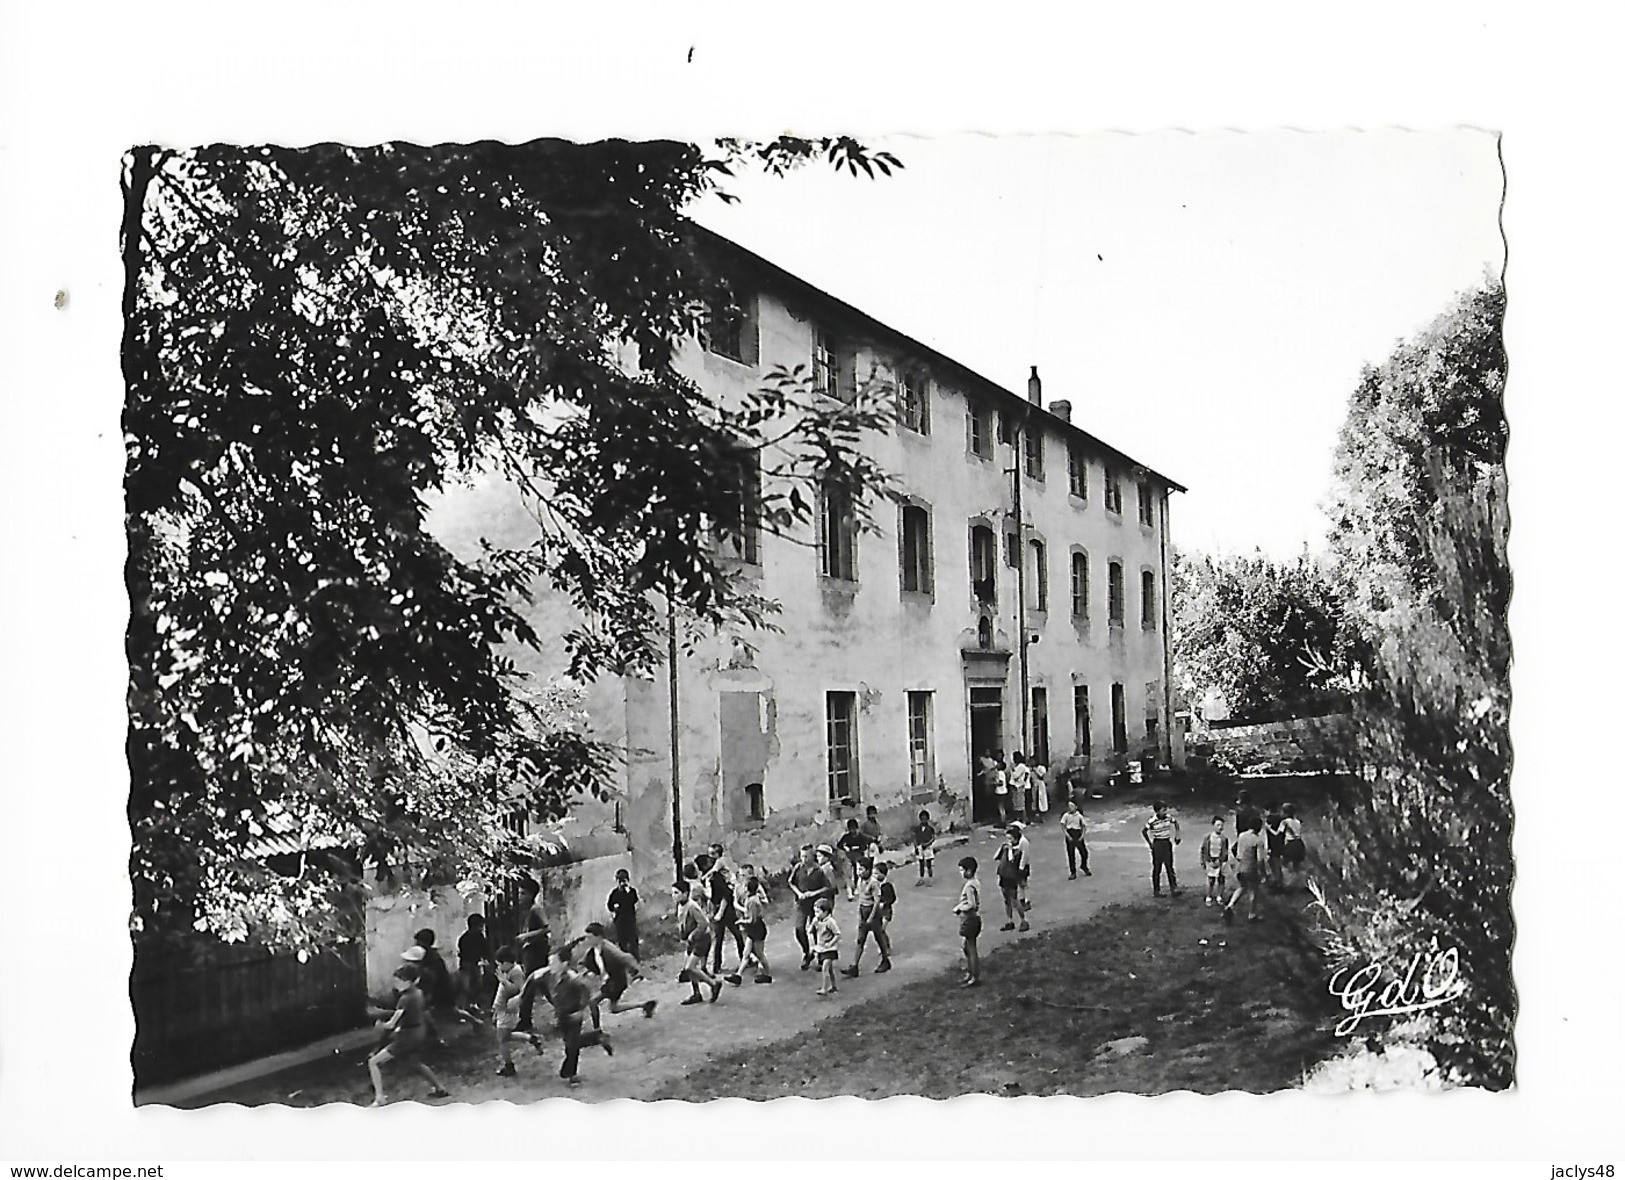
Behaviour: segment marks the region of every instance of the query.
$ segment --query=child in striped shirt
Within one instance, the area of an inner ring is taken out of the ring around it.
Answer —
[[[1180,842],[1179,822],[1168,815],[1168,804],[1158,799],[1154,804],[1154,814],[1141,831],[1151,853],[1154,896],[1162,896],[1162,873],[1166,870],[1171,896],[1181,895],[1174,867],[1174,846]]]

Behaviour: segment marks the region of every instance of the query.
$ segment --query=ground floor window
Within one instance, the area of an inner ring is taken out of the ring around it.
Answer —
[[[1073,704],[1075,735],[1074,754],[1087,761],[1091,753],[1089,692],[1087,685],[1075,685],[1073,692]]]
[[[1035,764],[1047,765],[1049,761],[1048,730],[1048,711],[1047,688],[1036,687],[1031,690],[1031,761]]]
[[[1120,683],[1113,683],[1111,691],[1113,750],[1118,754],[1125,754],[1128,749],[1128,741],[1126,721],[1126,706],[1124,685]]]
[[[929,787],[932,780],[932,766],[931,717],[933,693],[926,691],[912,691],[907,694],[908,718],[908,744],[911,788],[917,791]]]
[[[826,720],[829,797],[831,801],[849,800],[856,801],[859,797],[857,736],[856,729],[856,694],[851,692],[828,692],[826,696]]]

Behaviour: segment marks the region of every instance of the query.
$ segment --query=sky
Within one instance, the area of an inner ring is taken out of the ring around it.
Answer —
[[[1262,551],[1280,559],[1323,547],[1325,503],[1337,430],[1363,365],[1376,364],[1504,262],[1499,213],[1503,187],[1496,138],[1485,131],[1173,132],[1146,135],[890,137],[867,140],[899,157],[905,170],[874,181],[811,165],[784,178],[744,174],[725,185],[737,204],[708,197],[691,211],[698,221],[1019,393],[1036,364],[1048,399],[1071,399],[1074,422],[1191,490],[1171,505],[1174,542],[1209,554]]]

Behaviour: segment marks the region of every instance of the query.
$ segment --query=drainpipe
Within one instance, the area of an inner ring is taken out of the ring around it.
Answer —
[[[1161,496],[1161,523],[1159,540],[1162,586],[1160,609],[1164,673],[1163,681],[1164,713],[1163,731],[1160,742],[1162,748],[1159,752],[1165,765],[1172,766],[1171,749],[1171,733],[1175,720],[1172,704],[1172,665],[1170,619],[1171,580],[1169,576],[1168,547],[1169,507],[1170,491],[1165,487]]]
[[[1026,573],[1027,547],[1023,506],[1023,490],[1024,446],[1028,428],[1029,411],[1024,410],[1020,416],[1013,436],[1014,460],[1012,471],[1013,485],[1013,512],[1017,542],[1017,625],[1021,723],[1019,743],[1025,758],[1031,760],[1030,683],[1026,595]],[[1041,383],[1034,365],[1028,380],[1029,403],[1041,405]]]

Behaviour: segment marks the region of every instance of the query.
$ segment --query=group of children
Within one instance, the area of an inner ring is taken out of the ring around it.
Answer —
[[[1258,903],[1259,889],[1266,884],[1277,891],[1288,887],[1289,878],[1295,883],[1306,857],[1302,826],[1293,803],[1277,804],[1263,815],[1252,806],[1248,791],[1239,792],[1235,810],[1235,838],[1229,837],[1225,815],[1216,815],[1200,846],[1200,863],[1207,881],[1206,907],[1221,906],[1225,922],[1233,921],[1237,904],[1245,900],[1248,921],[1259,922]],[[1167,804],[1159,800],[1141,833],[1151,850],[1153,894],[1162,896],[1162,878],[1165,872],[1172,896],[1180,895],[1173,859],[1173,847],[1180,842],[1179,822],[1168,814]],[[1234,887],[1227,898],[1225,894],[1227,870],[1234,875]]]
[[[995,751],[980,757],[979,773],[999,810],[1000,817],[1007,822],[1020,819],[1041,823],[1051,806],[1047,780],[1048,769],[1040,759],[1029,762],[1024,752],[1014,751],[1007,769],[1002,751]]]

